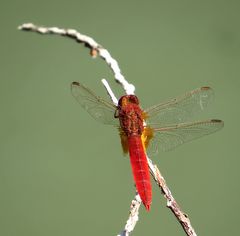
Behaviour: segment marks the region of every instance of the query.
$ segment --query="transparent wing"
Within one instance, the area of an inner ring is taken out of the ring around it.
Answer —
[[[114,118],[114,114],[116,109],[116,107],[113,103],[106,101],[100,97],[95,95],[94,93],[83,85],[78,82],[73,82],[71,85],[71,90],[72,94],[84,109],[96,120],[101,122],[101,123],[114,125],[118,125],[119,122],[118,119]]]
[[[176,124],[185,122],[189,120],[193,114],[204,109],[206,107],[213,97],[213,90],[209,87],[203,87],[196,89],[185,94],[177,98],[170,100],[170,101],[153,106],[145,110],[147,118],[147,123],[151,125],[151,124],[160,123],[160,127],[168,125]]]
[[[167,127],[161,128],[153,128],[154,134],[154,139],[150,141],[149,148],[148,146],[147,152],[149,155],[153,155],[157,153],[158,151],[158,146],[160,150],[167,151],[172,149],[182,144],[193,140],[201,137],[215,132],[219,130],[224,126],[224,122],[220,120],[212,119],[214,120],[210,120],[188,123],[183,123]]]

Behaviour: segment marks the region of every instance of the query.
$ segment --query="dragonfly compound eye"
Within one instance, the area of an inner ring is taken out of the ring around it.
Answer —
[[[137,97],[138,96],[133,95],[129,95],[129,102],[131,102],[131,103],[139,105],[139,101]]]

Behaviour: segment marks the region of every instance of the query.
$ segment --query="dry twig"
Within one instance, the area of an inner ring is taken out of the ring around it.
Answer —
[[[138,193],[136,192],[135,198],[133,199],[131,204],[130,209],[129,217],[124,228],[124,230],[117,236],[127,236],[133,231],[138,220],[139,210],[140,207],[142,202]]]
[[[171,192],[166,183],[165,179],[164,179],[156,165],[153,165],[152,161],[148,158],[148,165],[151,173],[154,179],[158,185],[160,187],[163,194],[167,201],[167,207],[171,209],[171,210],[174,214],[178,220],[181,225],[188,236],[197,236],[191,224],[190,220],[187,215],[182,211],[174,198]]]
[[[120,84],[121,84],[127,95],[128,94],[134,94],[135,89],[134,85],[128,83],[122,74],[118,64],[116,60],[111,57],[110,53],[93,39],[91,37],[84,35],[73,29],[63,29],[55,27],[47,27],[37,26],[31,23],[27,23],[18,27],[18,29],[28,31],[37,32],[43,34],[56,34],[75,39],[79,43],[83,43],[85,47],[89,48],[92,57],[96,57],[98,55],[105,60],[110,67],[114,74],[115,80]],[[188,236],[197,236],[193,228],[187,215],[182,211],[174,198],[171,193],[164,179],[156,165],[153,165],[152,161],[148,157],[148,163],[150,171],[154,179],[160,188],[163,194],[167,201],[167,207],[171,209],[174,214]],[[129,216],[123,231],[117,236],[127,236],[133,231],[136,224],[138,220],[139,210],[141,203],[140,196],[136,193],[135,197],[131,204]],[[109,95],[114,103],[117,104],[117,100],[112,91],[106,80],[102,80],[103,83]]]
[[[106,62],[110,67],[114,74],[114,75],[116,82],[121,84],[127,95],[128,94],[134,94],[135,89],[134,85],[128,83],[127,81],[122,74],[117,61],[112,57],[108,51],[95,41],[95,40],[88,36],[84,35],[80,33],[74,29],[64,29],[56,27],[49,27],[37,26],[31,23],[25,23],[18,27],[19,30],[22,30],[36,32],[42,34],[55,34],[74,39],[79,43],[83,43],[85,47],[89,48],[90,49],[90,53],[92,57],[96,57],[98,55],[106,61]]]

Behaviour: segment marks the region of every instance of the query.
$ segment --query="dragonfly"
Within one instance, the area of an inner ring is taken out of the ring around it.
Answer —
[[[190,119],[194,114],[205,109],[213,97],[213,90],[209,87],[200,87],[174,99],[158,104],[146,109],[141,108],[138,97],[134,95],[125,95],[120,98],[117,105],[98,96],[88,88],[78,82],[71,83],[71,93],[84,109],[96,120],[104,124],[112,125],[118,128],[123,151],[125,154],[129,153],[134,182],[141,199],[147,211],[150,210],[152,199],[152,190],[148,165],[147,156],[157,154],[159,149],[165,151],[170,150],[182,144],[201,137],[215,132],[219,130],[224,126],[224,121],[217,119],[213,119],[191,122]]]

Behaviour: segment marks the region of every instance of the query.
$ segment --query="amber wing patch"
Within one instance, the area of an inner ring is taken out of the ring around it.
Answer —
[[[145,152],[148,147],[150,142],[150,141],[153,137],[153,129],[148,126],[144,127],[144,130],[141,136],[142,143],[143,143],[144,148]]]
[[[126,135],[122,129],[120,127],[119,129],[119,133],[121,141],[122,149],[124,154],[127,154],[129,151],[128,140]]]

